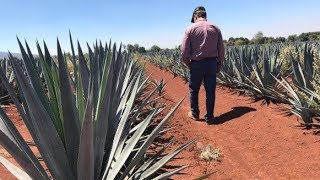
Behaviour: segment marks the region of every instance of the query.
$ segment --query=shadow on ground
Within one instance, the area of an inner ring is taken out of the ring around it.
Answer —
[[[233,107],[231,111],[225,113],[215,118],[215,123],[213,124],[222,124],[228,121],[235,119],[244,115],[250,112],[255,111],[257,110],[255,108],[240,106],[237,107]]]

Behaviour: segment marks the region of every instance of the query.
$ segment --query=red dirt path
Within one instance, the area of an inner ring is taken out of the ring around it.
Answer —
[[[9,105],[11,106],[2,106],[5,112],[12,121],[13,119],[13,122],[26,141],[32,141],[31,135],[29,133],[17,110],[14,105]],[[16,179],[0,162],[0,180],[12,180]],[[9,153],[0,145],[0,155],[8,160],[12,162],[19,167],[15,161]]]
[[[183,151],[171,165],[181,165],[188,164],[191,166],[183,171],[182,175],[173,176],[173,179],[193,179],[215,171],[208,179],[320,179],[320,136],[313,135],[313,131],[307,131],[295,127],[298,123],[296,117],[285,117],[278,106],[272,104],[269,106],[263,105],[259,102],[254,103],[247,97],[239,96],[231,92],[227,88],[218,87],[216,93],[216,102],[215,115],[220,122],[220,124],[208,126],[204,121],[197,122],[192,120],[187,117],[189,106],[188,84],[185,84],[179,77],[175,78],[170,73],[160,70],[150,64],[147,68],[147,73],[151,75],[151,79],[163,79],[168,82],[165,89],[166,98],[174,104],[186,96],[185,100],[168,124],[176,128],[164,136],[168,138],[174,136],[176,139],[173,149],[178,147],[189,140],[196,139],[204,145],[212,144],[216,148],[220,149],[223,155],[220,162],[207,162],[199,158],[199,149],[194,145]],[[199,98],[200,116],[202,119],[205,112],[205,93],[202,87]]]
[[[186,84],[179,78],[175,78],[169,73],[158,69],[151,65],[147,66],[147,73],[152,74],[151,78],[160,80],[162,78],[168,82],[165,90],[166,98],[169,104],[173,105],[186,96],[185,101],[176,112],[168,125],[176,128],[170,132],[165,134],[164,138],[168,138],[175,137],[176,140],[170,149],[175,149],[189,140],[195,139],[204,145],[212,144],[216,148],[220,149],[223,155],[220,162],[206,162],[199,157],[199,150],[194,144],[180,154],[176,160],[170,163],[171,166],[188,164],[190,167],[184,170],[183,174],[174,176],[173,179],[193,179],[209,173],[216,172],[207,179],[320,179],[320,136],[313,135],[311,131],[307,131],[294,127],[298,125],[296,117],[284,117],[278,106],[274,105],[266,106],[261,106],[261,102],[254,103],[247,97],[240,96],[236,95],[224,88],[218,87],[217,92],[215,115],[221,121],[220,124],[208,126],[204,121],[196,122],[187,118],[187,113],[189,109],[188,90],[188,84]],[[6,107],[5,111],[10,114],[18,128],[26,139],[31,139],[23,123],[13,107]],[[1,164],[0,166],[0,180],[15,179]],[[201,88],[200,97],[200,108],[202,118],[205,111],[205,99],[204,90]],[[0,155],[12,160],[11,156],[5,152],[0,145]]]

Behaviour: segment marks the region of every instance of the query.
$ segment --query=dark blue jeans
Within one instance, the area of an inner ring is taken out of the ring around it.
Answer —
[[[194,115],[199,115],[199,112],[198,97],[201,84],[203,82],[205,88],[206,94],[206,107],[207,113],[205,118],[210,119],[214,118],[215,93],[216,87],[217,62],[216,58],[205,58],[205,59],[197,61],[192,61],[190,67],[190,79],[189,84],[190,94],[190,98],[191,110]]]

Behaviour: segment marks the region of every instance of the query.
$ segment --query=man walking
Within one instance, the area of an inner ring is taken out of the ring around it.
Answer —
[[[214,124],[214,107],[215,101],[216,79],[216,74],[220,69],[223,63],[224,59],[224,48],[222,36],[220,29],[215,25],[207,21],[207,16],[205,8],[200,6],[194,10],[191,21],[193,24],[186,29],[186,30],[181,48],[181,57],[183,62],[189,67],[190,71],[190,78],[189,82],[190,96],[191,112],[187,113],[189,117],[195,120],[199,120],[199,114],[198,97],[200,86],[203,81],[206,93],[206,106],[207,114],[205,115],[205,119],[208,124]]]

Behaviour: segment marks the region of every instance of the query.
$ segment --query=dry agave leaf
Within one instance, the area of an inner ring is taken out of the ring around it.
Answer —
[[[218,159],[221,155],[221,153],[219,149],[214,149],[210,143],[201,153],[200,156],[201,158],[207,161],[218,160]]]

